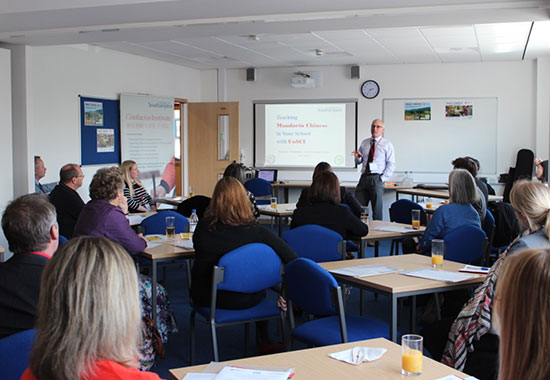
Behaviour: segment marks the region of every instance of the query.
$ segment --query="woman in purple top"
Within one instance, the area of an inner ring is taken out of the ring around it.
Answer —
[[[85,235],[106,237],[119,244],[124,248],[132,255],[136,255],[143,251],[147,245],[147,241],[141,234],[137,235],[132,229],[129,224],[126,216],[128,212],[127,200],[123,193],[124,185],[121,174],[118,168],[112,167],[98,170],[91,182],[89,189],[91,200],[86,204],[79,217],[76,224],[74,235],[77,236]]]
[[[90,236],[105,237],[121,245],[132,256],[138,255],[147,247],[147,240],[140,234],[136,234],[130,226],[126,216],[128,212],[127,200],[123,193],[124,185],[122,174],[117,167],[98,169],[92,180],[89,189],[91,199],[82,210],[75,226],[74,236]],[[168,333],[177,332],[177,328],[173,312],[168,299],[166,292],[162,286],[157,284],[157,303],[158,329],[163,342],[166,342]],[[152,343],[152,336],[149,327],[143,325],[143,345],[141,349],[140,369],[148,369],[154,364],[155,354]],[[152,290],[150,277],[139,274],[139,282],[142,316],[152,318],[151,296]]]

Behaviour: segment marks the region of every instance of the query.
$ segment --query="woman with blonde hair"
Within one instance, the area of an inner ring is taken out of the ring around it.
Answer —
[[[257,224],[244,186],[236,179],[232,177],[224,177],[216,184],[211,201],[204,215],[200,220],[193,235],[193,240],[195,251],[195,261],[192,271],[191,297],[198,306],[210,306],[213,267],[218,263],[219,259],[227,253],[241,246],[252,243],[263,243],[270,246],[285,264],[296,258],[295,254],[286,243],[263,226]],[[264,291],[249,294],[233,292],[217,291],[217,307],[224,309],[245,309],[256,305],[261,302],[266,295]],[[265,351],[272,349],[268,343],[268,323],[259,323],[258,331],[260,350]],[[284,308],[281,298],[280,305]]]
[[[92,380],[121,378],[159,380],[157,374],[137,371],[138,348],[140,343],[140,306],[137,274],[132,260],[122,247],[105,238],[91,237],[74,238],[59,248],[46,267],[42,277],[36,338],[31,353],[29,367],[22,376],[22,380],[70,380],[81,379]]]
[[[145,212],[149,209],[156,210],[155,202],[149,194],[143,185],[139,180],[139,171],[137,163],[132,160],[126,160],[120,166],[123,176],[125,185],[124,194],[127,200],[129,212]]]
[[[550,379],[550,362],[547,357],[550,350],[550,336],[548,330],[550,326],[550,273],[550,248],[541,250],[526,250],[508,259],[504,266],[503,272],[497,286],[495,298],[495,314],[493,321],[500,338],[500,359],[499,380],[511,380],[518,379],[529,380]]]
[[[442,362],[476,377],[480,379],[496,379],[498,367],[498,336],[491,323],[495,287],[503,265],[510,256],[527,249],[543,249],[550,248],[550,189],[541,183],[523,180],[515,183],[510,194],[510,200],[520,223],[525,230],[508,248],[493,265],[489,271],[486,280],[476,290],[473,297],[466,303],[451,326],[446,347],[442,357]]]

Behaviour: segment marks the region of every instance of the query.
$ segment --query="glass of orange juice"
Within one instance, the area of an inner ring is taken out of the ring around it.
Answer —
[[[402,374],[408,376],[416,376],[422,374],[422,362],[423,356],[422,351],[423,341],[423,337],[419,335],[411,334],[407,334],[402,337]]]
[[[270,200],[270,204],[272,209],[276,209],[277,207],[277,197],[271,197]]]
[[[443,263],[445,247],[444,240],[440,239],[433,239],[431,243],[431,259],[434,269],[441,269]]]
[[[412,228],[416,230],[417,229],[419,229],[420,225],[420,210],[416,209],[418,210],[412,210]]]

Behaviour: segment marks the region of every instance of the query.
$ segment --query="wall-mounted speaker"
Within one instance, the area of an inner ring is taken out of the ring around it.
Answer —
[[[246,81],[256,81],[256,72],[255,68],[247,68],[246,71]]]
[[[350,75],[351,79],[360,79],[360,67],[357,65],[353,65],[351,66],[350,67]]]

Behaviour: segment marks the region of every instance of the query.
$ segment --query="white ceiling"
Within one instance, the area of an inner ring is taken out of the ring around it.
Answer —
[[[0,0],[0,43],[36,45],[34,46],[85,43],[200,69],[328,65],[457,62],[534,59],[541,56],[550,56],[550,0],[425,0],[421,1],[405,0],[277,0],[191,0],[169,1],[141,0]]]

